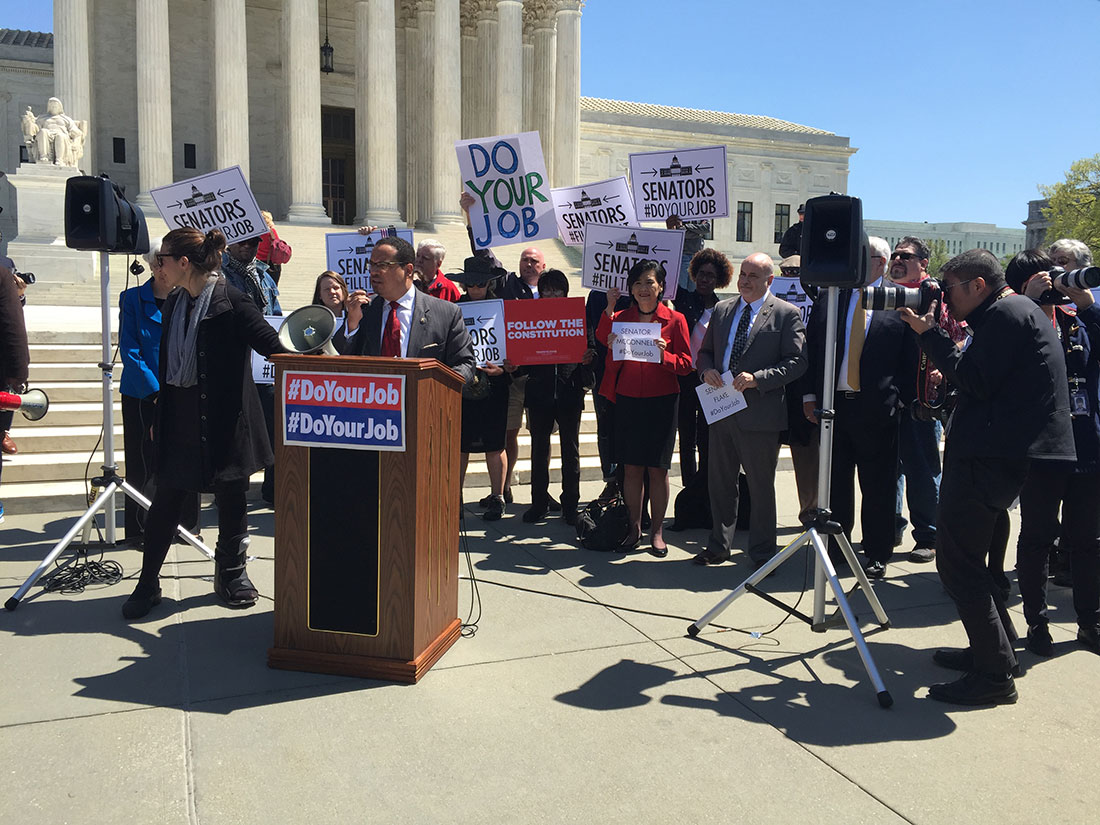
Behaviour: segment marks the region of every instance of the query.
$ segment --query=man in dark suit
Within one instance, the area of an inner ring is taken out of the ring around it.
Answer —
[[[831,511],[849,538],[854,524],[854,483],[857,470],[862,498],[861,523],[865,570],[870,578],[883,578],[894,546],[899,427],[899,413],[915,398],[918,349],[915,335],[894,311],[864,310],[860,290],[843,289],[839,290],[836,350],[835,399],[835,418],[831,482]],[[823,291],[812,307],[807,326],[809,368],[803,382],[803,403],[805,418],[817,424],[815,409],[823,396],[827,293]],[[869,286],[879,286],[890,250],[883,238],[871,238],[872,272]],[[840,561],[839,550],[832,541],[834,561]]]
[[[715,388],[724,386],[723,372],[732,371],[732,387],[744,394],[748,407],[711,424],[708,457],[708,478],[713,525],[706,550],[695,557],[696,564],[718,565],[730,557],[738,513],[738,476],[741,469],[745,470],[751,502],[748,555],[757,569],[776,552],[775,475],[779,451],[779,433],[788,426],[784,387],[806,372],[805,333],[797,308],[769,293],[775,266],[767,254],[756,253],[743,260],[737,284],[739,297],[717,303],[698,353],[697,367],[703,381]]]
[[[378,241],[373,248],[369,265],[372,287],[376,294],[363,312],[361,321],[354,330],[349,330],[344,354],[355,355],[435,358],[457,372],[467,381],[472,377],[475,365],[472,345],[460,311],[455,304],[435,298],[416,289],[413,284],[414,254],[413,246],[402,238],[386,237]]]

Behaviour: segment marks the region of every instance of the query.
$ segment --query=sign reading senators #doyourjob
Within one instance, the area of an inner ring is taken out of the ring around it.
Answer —
[[[170,228],[194,227],[204,233],[214,228],[222,229],[229,244],[260,236],[269,231],[254,197],[238,165],[150,190],[150,194],[161,216]]]
[[[289,446],[321,447],[386,451],[402,451],[406,450],[405,429],[405,376],[360,374],[322,373],[287,371],[282,374],[283,419],[282,423],[283,443]]]

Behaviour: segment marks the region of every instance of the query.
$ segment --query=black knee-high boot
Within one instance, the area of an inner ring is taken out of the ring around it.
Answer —
[[[217,595],[230,606],[237,607],[252,606],[258,600],[258,592],[248,577],[246,569],[247,555],[250,539],[247,534],[233,536],[225,541],[219,540],[215,548],[215,566],[214,589]]]

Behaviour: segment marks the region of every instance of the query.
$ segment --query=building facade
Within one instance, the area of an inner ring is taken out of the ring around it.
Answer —
[[[864,227],[868,235],[882,237],[893,247],[902,237],[909,236],[918,237],[927,242],[935,240],[944,241],[948,255],[952,256],[971,249],[980,248],[988,250],[1003,259],[1006,255],[1014,255],[1025,248],[1025,233],[1023,229],[998,227],[993,224],[964,222],[938,223],[870,220],[865,218]]]
[[[1023,222],[1025,229],[1025,247],[1029,249],[1044,247],[1048,244],[1046,239],[1050,223],[1049,218],[1043,213],[1043,209],[1049,209],[1050,204],[1047,199],[1028,201],[1028,218]]]

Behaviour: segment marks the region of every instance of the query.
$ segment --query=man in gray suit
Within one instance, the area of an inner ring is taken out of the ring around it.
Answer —
[[[414,249],[406,240],[395,237],[384,237],[376,243],[372,251],[369,267],[372,287],[376,294],[364,311],[357,327],[348,331],[344,354],[355,355],[434,358],[456,371],[467,381],[472,377],[475,366],[472,344],[464,324],[461,312],[455,304],[435,298],[416,289],[413,284]]]
[[[808,363],[804,350],[805,330],[797,308],[769,293],[775,266],[768,254],[756,253],[743,260],[737,284],[739,297],[719,302],[714,309],[695,364],[703,381],[715,388],[723,386],[722,373],[732,371],[732,386],[745,395],[747,407],[710,425],[709,484],[713,526],[706,550],[695,557],[695,564],[716,565],[730,559],[738,511],[738,474],[745,469],[751,501],[748,555],[757,569],[776,553],[776,509],[774,484],[779,450],[779,433],[788,427],[784,387],[804,373]]]

